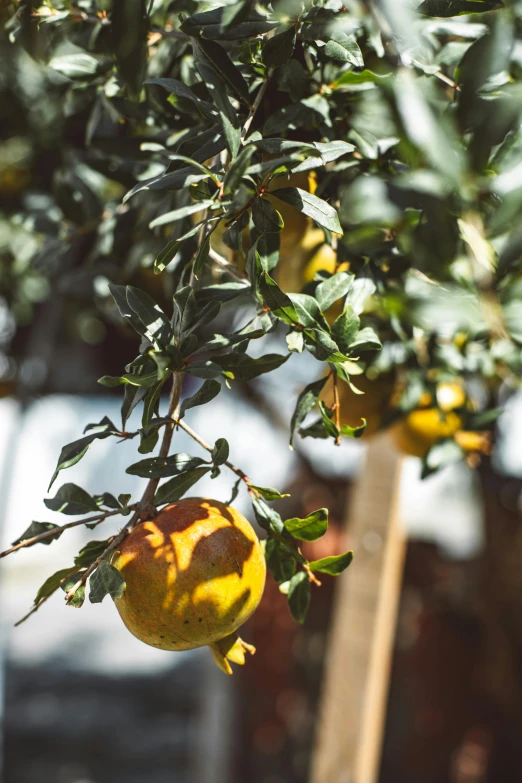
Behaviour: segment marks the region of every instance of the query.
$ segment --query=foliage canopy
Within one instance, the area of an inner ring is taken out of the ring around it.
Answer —
[[[304,519],[284,520],[268,503],[281,497],[279,490],[255,486],[230,460],[225,438],[210,446],[193,433],[210,457],[168,453],[173,422],[192,433],[185,420],[193,406],[210,404],[225,384],[253,380],[308,351],[317,361],[317,370],[297,399],[289,434],[333,439],[362,436],[365,426],[341,426],[337,408],[320,398],[328,376],[358,392],[357,376],[395,375],[398,390],[389,422],[417,408],[428,393],[435,400],[438,383],[464,377],[471,400],[461,411],[466,430],[488,429],[496,417],[499,386],[515,387],[521,370],[522,316],[521,231],[516,221],[522,205],[521,3],[484,0],[425,0],[419,5],[388,0],[277,0],[269,5],[245,0],[217,7],[192,0],[82,0],[78,2],[14,3],[2,50],[1,91],[25,127],[2,142],[0,188],[3,201],[2,292],[15,318],[24,323],[38,302],[58,291],[77,295],[103,319],[124,324],[140,337],[136,359],[99,382],[123,390],[121,427],[106,418],[62,449],[51,484],[101,437],[136,438],[141,455],[153,453],[163,432],[159,456],[145,457],[127,470],[150,480],[141,502],[106,493],[95,497],[69,482],[46,505],[65,514],[95,513],[87,522],[96,526],[109,515],[130,514],[128,528],[152,508],[181,498],[205,474],[231,468],[249,490],[256,519],[267,534],[266,559],[297,620],[305,618],[315,573],[337,574],[350,563],[351,553],[308,563],[297,542],[314,540],[326,531],[327,513],[322,509]],[[320,270],[300,291],[284,292],[278,284],[288,206],[306,217],[338,254],[335,271]],[[92,601],[121,593],[122,585],[108,563],[126,528],[118,536],[86,545],[72,567],[52,576],[39,590],[35,608],[61,585],[72,605],[82,605],[87,579],[93,574]],[[450,436],[437,442],[425,456],[424,475],[464,455],[459,441]],[[16,546],[36,537],[47,544],[62,533],[49,523],[33,523]],[[179,405],[185,375],[203,380],[198,391]],[[137,405],[143,410],[140,431],[126,432],[126,422]],[[160,412],[161,392],[172,382],[169,415]],[[142,288],[129,283],[138,269],[154,271],[147,278]],[[298,176],[313,173],[318,188],[296,186]],[[12,183],[26,177],[21,194]],[[219,234],[223,253],[212,244]]]

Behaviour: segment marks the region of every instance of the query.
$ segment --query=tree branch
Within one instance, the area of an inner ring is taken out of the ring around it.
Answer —
[[[236,267],[227,260],[211,247],[209,250],[209,257],[218,264],[231,275],[238,280],[243,282],[248,280],[246,276],[242,275],[236,268]]]
[[[122,513],[121,508],[113,511],[109,511],[84,519],[71,522],[27,539],[25,539],[8,549],[0,553],[0,559],[22,548],[30,546],[50,537],[60,534],[67,529],[87,524],[93,524],[97,525],[102,523],[107,517],[117,515]],[[128,507],[132,509],[137,507],[136,503]]]
[[[188,425],[182,420],[175,418],[174,423],[182,429],[200,445],[211,454],[213,450],[212,446],[205,441]],[[252,488],[249,477],[241,469],[228,460],[224,464],[240,478],[244,481],[247,486],[249,494],[253,495],[257,497],[258,493]]]
[[[262,101],[268,85],[269,81],[275,69],[271,68],[268,72],[264,81],[261,85],[245,122],[242,133],[242,139],[244,140],[247,136],[256,113]]]
[[[120,532],[112,540],[104,551],[89,567],[75,585],[68,590],[65,595],[66,604],[70,602],[78,589],[84,584],[108,553],[115,550],[134,526],[144,518],[156,515],[156,509],[152,503],[160,478],[154,478],[149,480],[141,500],[137,505],[137,509],[129,521]],[[173,419],[173,423],[166,425],[158,457],[166,457],[169,453],[174,427],[174,422],[179,414],[179,406],[183,382],[183,373],[175,373],[173,377],[168,416]]]

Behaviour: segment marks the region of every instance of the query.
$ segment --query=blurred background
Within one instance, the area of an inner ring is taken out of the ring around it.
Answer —
[[[316,590],[305,626],[294,624],[285,599],[269,578],[262,604],[244,631],[245,640],[257,646],[257,654],[229,678],[215,668],[207,650],[168,654],[143,645],[125,630],[110,599],[78,610],[65,606],[60,591],[27,621],[13,627],[30,609],[37,590],[50,573],[67,565],[82,543],[98,533],[76,528],[47,548],[35,547],[0,561],[0,766],[3,783],[305,783],[309,779],[336,581],[326,577]],[[163,289],[150,268],[165,239],[146,230],[149,207],[119,206],[122,195],[140,178],[156,175],[157,167],[138,148],[147,131],[145,112],[119,98],[113,76],[107,78],[107,94],[74,82],[38,61],[40,42],[29,4],[22,4],[27,24],[21,28],[25,43],[13,55],[9,38],[15,28],[1,29],[0,50],[0,549],[6,549],[34,520],[64,522],[42,502],[62,444],[78,439],[88,422],[119,418],[120,393],[109,394],[95,381],[134,358],[137,341],[107,304],[107,280],[121,280],[142,287],[167,304],[176,279],[166,274]],[[399,515],[408,535],[386,715],[379,783],[520,783],[522,765],[522,449],[522,397],[513,394],[496,425],[496,449],[473,470],[462,460],[421,482],[419,460],[408,457],[402,463]],[[315,558],[351,547],[350,506],[364,464],[366,444],[347,440],[338,448],[325,441],[298,440],[295,453],[288,450],[288,424],[297,395],[318,369],[307,353],[267,378],[225,389],[211,405],[190,412],[189,423],[209,441],[227,435],[233,460],[260,484],[292,493],[283,503],[286,516],[302,516],[323,505],[330,510],[330,533],[309,551]],[[141,481],[124,473],[135,457],[135,442],[112,443],[111,439],[95,442],[86,457],[66,477],[90,491],[141,494]],[[159,43],[155,68],[161,74],[175,58],[175,36]],[[229,498],[232,481],[202,479],[197,493]],[[197,454],[195,445],[181,431],[175,434],[176,450]],[[240,493],[235,505],[250,516],[246,498]],[[371,210],[377,202],[363,193],[359,201]],[[364,543],[370,552],[381,545],[372,537]],[[118,529],[109,519],[107,533]]]
[[[1,581],[3,776],[4,783],[221,783],[300,783],[308,779],[318,713],[325,652],[335,580],[324,577],[322,588],[314,590],[310,616],[302,628],[291,620],[286,602],[269,578],[263,602],[245,630],[244,638],[257,646],[257,654],[230,679],[216,669],[207,650],[169,654],[143,645],[125,630],[110,599],[78,610],[64,606],[61,591],[17,629],[12,627],[29,609],[37,589],[50,573],[65,566],[85,540],[97,534],[74,528],[48,549],[34,547],[2,560]],[[517,544],[520,540],[522,401],[514,396],[500,420],[497,450],[474,471],[461,462],[421,482],[417,458],[403,459],[400,515],[409,537],[395,641],[380,781],[425,783],[518,780],[522,702],[520,569]],[[270,408],[269,399],[279,399],[274,384],[300,386],[296,363],[292,370],[249,385],[248,390],[223,393],[213,404],[192,413],[191,425],[211,440],[228,433],[233,460],[263,485],[276,485],[293,496],[284,501],[286,514],[302,516],[321,505],[330,508],[330,531],[315,557],[350,546],[349,502],[364,462],[365,445],[349,440],[338,449],[321,441],[301,441],[295,453],[288,451],[284,423],[291,410]],[[51,352],[51,371],[43,390],[28,401],[9,396],[0,400],[1,546],[4,550],[34,519],[60,522],[41,502],[61,445],[76,438],[88,421],[97,421],[105,414],[118,419],[119,398],[100,393],[94,383],[75,395],[69,358],[73,353],[79,369],[89,364],[89,348],[72,338]],[[141,480],[124,474],[135,444],[96,441],[87,457],[69,471],[71,480],[91,491],[109,490],[139,494]],[[225,500],[232,482],[222,477],[198,486],[199,493]],[[197,453],[185,433],[176,436],[176,450]],[[249,515],[247,500],[240,494],[236,505]],[[94,375],[105,373],[102,354]],[[126,347],[114,339],[113,349],[120,354]]]

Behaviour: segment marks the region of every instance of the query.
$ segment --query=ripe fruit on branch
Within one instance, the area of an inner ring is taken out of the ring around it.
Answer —
[[[263,594],[266,572],[265,557],[256,533],[246,518],[233,508],[215,500],[189,497],[165,507],[154,520],[144,522],[135,527],[123,542],[113,564],[123,574],[126,584],[122,597],[114,601],[125,625],[139,639],[149,645],[166,650],[186,650],[209,645],[218,665],[228,673],[232,673],[227,658],[237,663],[244,662],[244,650],[255,651],[236,637],[235,632],[255,611]]]

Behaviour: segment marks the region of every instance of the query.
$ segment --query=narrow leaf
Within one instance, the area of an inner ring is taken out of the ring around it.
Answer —
[[[317,572],[335,576],[343,572],[351,563],[353,559],[353,551],[349,551],[344,554],[335,556],[326,557],[309,563],[310,568],[313,572]]]
[[[320,538],[326,533],[328,526],[328,511],[325,507],[309,514],[306,518],[292,518],[284,522],[285,528],[294,538],[305,541],[314,541]]]
[[[159,487],[154,498],[154,505],[161,505],[174,502],[178,500],[205,474],[209,471],[209,467],[199,467],[184,472],[173,478]]]
[[[197,392],[190,397],[185,399],[182,404],[180,410],[179,418],[182,419],[186,411],[191,408],[208,403],[218,395],[222,388],[220,383],[216,380],[206,380]]]
[[[307,415],[313,408],[317,402],[319,396],[327,381],[327,375],[325,377],[311,383],[305,387],[298,397],[295,410],[291,420],[290,431],[290,447],[293,448],[292,444],[295,431],[299,429],[304,421]]]
[[[339,234],[343,233],[336,210],[325,201],[310,193],[299,188],[293,187],[288,187],[272,191],[272,195],[293,206],[301,212],[311,218],[319,225],[331,231]]]
[[[304,622],[309,607],[311,596],[310,582],[305,571],[299,571],[291,578],[288,591],[288,602],[291,614],[294,620],[300,623]]]

